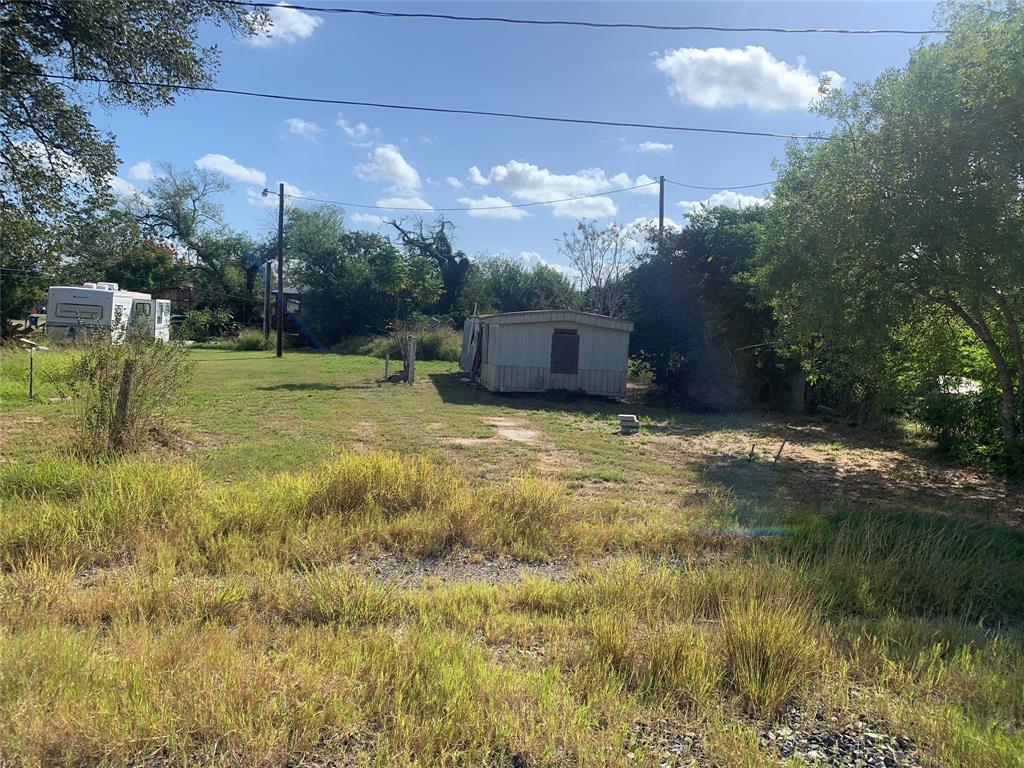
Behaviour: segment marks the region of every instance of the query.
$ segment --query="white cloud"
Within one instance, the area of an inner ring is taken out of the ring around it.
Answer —
[[[149,161],[142,161],[134,164],[129,170],[128,174],[130,178],[140,181],[150,181],[154,179],[156,175]]]
[[[615,216],[618,211],[617,206],[611,198],[601,196],[556,203],[551,206],[552,214],[557,217],[568,218],[609,218]]]
[[[610,177],[602,169],[594,168],[581,170],[571,174],[559,174],[532,164],[520,161],[511,161],[506,164],[493,166],[486,176],[475,166],[469,169],[468,177],[471,182],[478,185],[491,184],[501,189],[517,200],[528,202],[539,202],[597,194],[617,188],[633,186],[628,174],[620,173]],[[601,218],[615,216],[618,207],[610,197],[598,196],[550,204],[549,208],[554,216],[573,218]],[[654,180],[642,175],[636,183],[646,183]]]
[[[222,154],[210,153],[195,161],[195,166],[200,169],[208,170],[220,173],[236,181],[261,186],[266,185],[266,174],[262,171],[244,166],[240,164],[232,158]]]
[[[729,190],[722,190],[701,201],[682,201],[677,204],[686,214],[692,213],[703,205],[711,208],[722,206],[740,209],[767,204],[767,198],[759,197],[736,192]]]
[[[355,168],[356,175],[362,179],[377,179],[391,182],[396,191],[412,192],[418,190],[422,185],[420,177],[414,167],[405,160],[398,148],[391,144],[375,147],[365,163],[358,164]]]
[[[142,204],[147,207],[151,205],[153,201],[133,184],[126,180],[117,176],[110,176],[107,181],[108,187],[115,198],[125,204],[134,203]]]
[[[488,180],[481,172],[477,166],[473,166],[468,170],[467,180],[473,184],[482,186],[488,184]]]
[[[773,57],[767,50],[759,46],[748,46],[743,49],[709,48],[682,48],[667,52],[656,61],[656,66],[670,79],[669,91],[685,102],[708,108],[744,105],[767,110],[804,109],[819,95],[819,77],[806,70],[802,58],[795,67]],[[834,71],[821,72],[821,77],[831,77],[831,87],[841,87],[845,80]]]
[[[656,152],[658,153],[671,151],[674,147],[674,145],[670,143],[666,143],[651,141],[645,141],[637,145],[637,152]]]
[[[383,208],[407,208],[428,211],[432,211],[433,207],[421,197],[414,195],[396,196],[379,199],[376,201],[376,205]]]
[[[248,39],[249,44],[255,47],[269,47],[279,43],[290,43],[311,37],[315,31],[324,22],[321,18],[293,8],[285,7],[285,3],[280,3],[276,6],[269,8],[267,12],[269,19],[256,34]]]
[[[307,138],[314,138],[324,130],[316,123],[297,117],[290,117],[284,121],[288,127],[291,133]]]
[[[462,197],[457,201],[469,208],[468,215],[474,218],[486,218],[495,219],[518,220],[525,218],[530,215],[525,209],[517,208],[500,207],[510,205],[509,201],[499,196],[483,196],[479,198]]]
[[[459,190],[464,188],[462,181],[457,178],[458,177],[450,176],[446,178],[446,181],[451,188]]]
[[[365,122],[350,123],[345,117],[343,113],[340,112],[334,124],[343,131],[348,137],[358,141],[364,140],[373,132]]]
[[[347,217],[348,221],[359,224],[364,224],[375,227],[379,227],[389,221],[384,217],[378,215],[365,213],[354,213]]]
[[[543,258],[539,252],[533,251],[520,251],[519,256],[520,261],[526,266],[532,269],[539,265],[550,267],[562,273],[574,282],[578,280],[578,273],[572,268],[565,265],[549,262]]]
[[[634,194],[638,194],[655,196],[659,196],[659,187],[656,183],[658,180],[641,173],[635,180],[633,185],[637,186],[642,185],[647,185],[631,191]]]

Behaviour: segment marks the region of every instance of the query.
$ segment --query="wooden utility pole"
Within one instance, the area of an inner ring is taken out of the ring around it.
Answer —
[[[277,249],[278,273],[277,312],[277,347],[276,354],[278,358],[283,357],[284,319],[285,314],[284,307],[285,302],[283,274],[283,238],[285,191],[284,185],[282,181],[279,186],[278,238]]]
[[[659,230],[658,228],[659,242],[662,239],[664,231],[664,202],[665,178],[662,174],[659,178]]]
[[[263,334],[265,340],[269,339],[270,325],[270,312],[271,277],[271,260],[267,259],[264,264],[264,296],[263,319]]]

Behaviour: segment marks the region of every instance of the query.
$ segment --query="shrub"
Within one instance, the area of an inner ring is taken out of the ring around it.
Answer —
[[[418,336],[417,349],[417,358],[426,361],[441,361],[456,362],[460,360],[462,339],[461,335],[453,329],[443,327],[435,330],[423,333]]]
[[[999,415],[1000,409],[1000,395],[993,389],[974,393],[956,393],[932,392],[920,401],[914,414],[937,441],[940,450],[959,460],[1015,478],[1024,478],[1024,440],[1007,441],[1001,434]]]
[[[264,338],[262,332],[251,330],[246,330],[241,332],[239,336],[231,340],[230,346],[239,351],[265,351],[273,348],[275,341],[271,338]]]
[[[80,440],[76,448],[88,455],[107,456],[119,454],[138,447],[152,428],[158,425],[168,409],[178,398],[182,386],[191,375],[193,365],[184,349],[176,344],[169,344],[129,331],[122,343],[115,343],[106,335],[91,335],[81,354],[74,359],[68,371],[65,386],[76,402],[78,413],[77,424]]]
[[[450,328],[442,327],[434,330],[417,333],[417,360],[426,361],[441,361],[458,362],[461,354],[461,334]],[[404,356],[398,341],[394,335],[352,337],[332,346],[331,351],[336,354],[370,356],[383,359],[388,352],[393,361],[400,361]]]
[[[172,337],[176,340],[187,340],[204,341],[233,327],[234,323],[232,315],[228,309],[220,307],[207,308],[187,311],[183,322],[172,326]]]

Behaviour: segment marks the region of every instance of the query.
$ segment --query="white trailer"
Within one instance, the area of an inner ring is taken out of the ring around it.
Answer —
[[[550,390],[572,391],[617,398],[625,396],[628,361],[629,335],[633,328],[632,322],[590,313],[562,310],[536,310],[469,317],[465,322],[461,362],[461,369],[477,379],[487,389],[496,392],[542,392]]]
[[[87,333],[108,333],[115,342],[123,339],[129,323],[144,330],[155,339],[170,341],[170,304],[168,300],[153,299],[150,294],[119,289],[117,282],[88,282],[80,286],[50,286],[48,290],[46,327],[49,337],[56,340],[71,338]]]

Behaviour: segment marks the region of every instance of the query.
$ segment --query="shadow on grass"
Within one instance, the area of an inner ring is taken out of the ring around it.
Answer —
[[[911,509],[953,517],[966,514],[986,521],[1018,527],[1024,518],[1021,508],[1024,500],[1016,489],[1003,482],[979,473],[961,473],[920,462],[906,461],[874,466],[867,463],[839,462],[810,459],[796,455],[791,448],[784,449],[778,461],[772,460],[777,446],[772,445],[768,451],[759,450],[751,461],[747,455],[707,454],[702,458],[700,471],[703,481],[728,489],[738,500],[760,504],[796,503],[819,507],[825,505],[834,508],[855,506],[862,509]]]
[[[308,382],[306,383],[286,383],[256,387],[257,391],[338,391],[358,389],[367,389],[376,386],[371,383],[359,383],[342,385],[317,382]]]

